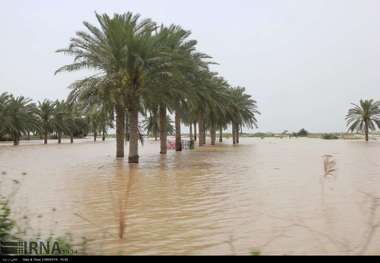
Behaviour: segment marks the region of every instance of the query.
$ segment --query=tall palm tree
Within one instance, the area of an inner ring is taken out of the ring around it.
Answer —
[[[189,74],[198,67],[201,59],[208,58],[208,56],[197,52],[195,48],[197,41],[189,39],[191,32],[187,31],[176,25],[172,25],[168,27],[161,26],[155,36],[158,40],[159,48],[164,56],[166,64],[165,73],[167,74],[154,75],[147,80],[146,85],[145,93],[143,94],[144,100],[149,102],[159,109],[159,115],[160,137],[161,144],[160,149],[161,154],[167,154],[166,144],[168,132],[166,129],[166,116],[168,112],[175,114],[176,130],[176,147],[177,151],[181,151],[181,120],[184,114],[183,110],[186,105],[191,99],[191,94],[194,87],[189,78]]]
[[[139,137],[138,126],[138,116],[141,100],[140,94],[146,77],[151,71],[157,72],[157,68],[163,65],[156,47],[156,40],[151,36],[156,26],[150,19],[141,20],[139,15],[128,13],[122,15],[116,14],[112,16],[95,14],[100,27],[99,28],[87,22],[83,22],[88,32],[81,31],[76,33],[76,37],[71,39],[70,47],[57,51],[74,56],[74,63],[58,68],[57,73],[63,71],[75,71],[88,68],[97,70],[97,74],[76,82],[72,86],[76,93],[85,93],[100,97],[113,104],[116,114],[116,135],[117,139],[116,156],[120,158],[124,158],[124,138],[125,110],[128,109],[130,134],[129,155],[129,163],[138,163],[138,141]],[[108,94],[103,97],[99,94]]]
[[[198,141],[200,147],[204,146],[206,142],[206,127],[208,126],[207,119],[209,113],[212,108],[220,105],[218,102],[218,87],[214,81],[215,73],[209,71],[207,67],[203,67],[205,68],[200,68],[192,73],[194,74],[193,79],[194,85],[197,87],[194,91],[193,98],[189,112],[190,115],[195,115],[198,128]]]
[[[44,100],[43,102],[38,102],[37,113],[40,128],[44,138],[44,144],[48,144],[48,137],[49,133],[53,130],[54,124],[54,103],[48,100]]]
[[[364,132],[365,136],[365,139],[368,143],[369,139],[369,130],[376,130],[376,128],[380,128],[380,101],[375,101],[372,99],[370,100],[361,100],[359,104],[360,105],[352,103],[353,108],[349,109],[348,113],[346,117],[347,124],[349,131],[353,132],[356,131],[360,132]]]
[[[225,120],[226,110],[226,106],[231,98],[230,97],[228,91],[229,86],[227,82],[222,78],[217,76],[213,76],[210,80],[209,86],[210,97],[208,105],[205,112],[205,118],[206,126],[210,129],[211,145],[216,145],[216,131],[217,127],[221,125]]]

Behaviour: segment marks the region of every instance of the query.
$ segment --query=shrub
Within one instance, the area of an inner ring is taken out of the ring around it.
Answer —
[[[15,223],[10,217],[10,213],[11,213],[10,209],[8,205],[8,201],[3,198],[0,197],[0,241],[4,241],[12,237],[12,233],[15,227]]]
[[[253,249],[250,253],[251,256],[261,256],[262,254],[260,250],[258,249]]]
[[[307,130],[303,129],[302,129],[297,133],[297,137],[306,137],[310,134],[309,133]]]
[[[340,138],[336,135],[334,134],[324,134],[320,137],[322,137],[322,139],[329,140],[336,140]]]

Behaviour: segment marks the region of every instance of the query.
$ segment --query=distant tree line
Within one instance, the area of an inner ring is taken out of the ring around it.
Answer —
[[[104,141],[108,128],[113,126],[111,117],[107,111],[99,105],[94,105],[90,106],[82,104],[73,104],[63,101],[58,100],[54,101],[46,100],[36,103],[29,99],[22,96],[16,97],[13,94],[3,93],[0,96],[0,140],[12,140],[14,145],[18,145],[22,137],[30,138],[31,135],[36,136],[44,140],[44,144],[48,144],[48,139],[56,139],[60,144],[64,136],[69,137],[72,144],[75,138],[81,138],[86,136],[91,132],[94,136],[94,141],[100,133]]]

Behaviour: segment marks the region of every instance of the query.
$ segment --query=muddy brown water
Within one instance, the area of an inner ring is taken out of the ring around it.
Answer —
[[[87,253],[103,255],[185,254],[248,254],[254,250],[266,254],[380,254],[380,211],[380,160],[380,143],[355,141],[325,141],[317,139],[242,139],[240,146],[232,146],[230,140],[220,145],[179,153],[171,152],[166,156],[159,156],[159,143],[147,141],[140,151],[142,162],[138,165],[130,165],[114,158],[115,141],[93,143],[85,140],[75,144],[23,145],[16,147],[0,145],[1,192],[8,193],[20,185],[12,203],[14,216],[23,227],[31,229],[28,235],[42,235],[71,233],[77,243],[85,236],[87,240]]]

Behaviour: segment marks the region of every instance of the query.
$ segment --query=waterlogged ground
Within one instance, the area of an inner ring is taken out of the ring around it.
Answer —
[[[193,151],[180,153],[171,152],[165,157],[159,156],[159,144],[148,140],[141,152],[141,164],[131,166],[114,158],[115,141],[95,143],[83,141],[77,144],[49,145],[0,146],[1,191],[10,192],[20,185],[12,203],[14,215],[30,235],[42,235],[71,233],[79,244],[82,237],[86,237],[88,254],[248,254],[254,251],[266,254],[380,254],[380,207],[380,142],[365,143],[360,141],[325,141],[317,139],[243,139],[240,146],[232,146],[229,141],[215,147],[207,147]]]

